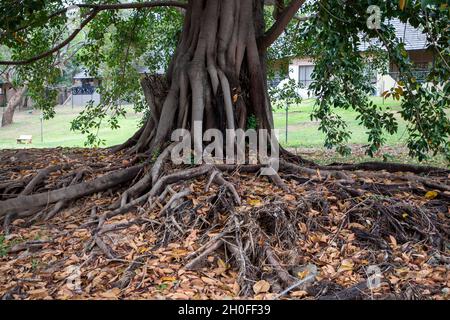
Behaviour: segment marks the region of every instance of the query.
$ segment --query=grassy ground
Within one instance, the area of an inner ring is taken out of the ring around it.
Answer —
[[[288,118],[288,139],[286,144],[285,136],[286,116],[285,110],[276,110],[274,114],[275,127],[280,130],[279,137],[282,144],[287,147],[300,152],[309,154],[312,158],[321,162],[361,161],[370,160],[365,155],[362,146],[367,144],[367,135],[356,119],[356,113],[352,110],[342,110],[338,112],[347,123],[352,135],[350,143],[354,152],[351,157],[341,157],[334,152],[323,150],[324,134],[318,131],[319,123],[311,121],[310,116],[314,106],[314,100],[305,100],[302,104],[290,107]],[[41,131],[39,112],[20,111],[15,114],[15,124],[5,128],[0,128],[0,149],[13,148],[24,148],[31,147],[35,148],[50,147],[84,147],[85,138],[81,133],[70,131],[70,123],[82,109],[81,107],[72,108],[69,106],[57,108],[56,118],[44,121],[43,130],[43,142],[41,142]],[[106,140],[106,146],[116,145],[126,140],[136,131],[141,115],[133,112],[132,107],[128,107],[127,117],[120,120],[120,130],[112,130],[105,125],[101,129],[99,133],[101,138]],[[388,155],[392,161],[415,162],[407,156],[407,151],[404,147],[406,137],[406,127],[404,122],[400,120],[398,132],[394,135],[387,135],[387,145],[380,153],[378,160],[383,159],[383,155]],[[373,98],[375,103],[394,110],[399,110],[399,103],[390,99]],[[33,135],[33,145],[17,145],[16,140],[21,134]],[[441,166],[446,164],[442,157],[431,158],[427,163]]]
[[[40,111],[21,111],[16,113],[14,117],[14,123],[10,126],[4,128],[0,128],[0,149],[15,148],[24,148],[31,147],[35,148],[54,147],[83,147],[86,140],[84,136],[78,132],[74,132],[70,130],[70,123],[79,113],[83,107],[75,107],[73,110],[70,106],[62,107],[57,107],[55,118],[43,121],[43,143],[41,141]],[[106,140],[107,146],[116,145],[124,141],[128,138],[137,130],[139,121],[142,116],[133,112],[130,106],[126,118],[120,120],[120,129],[116,130],[112,130],[105,125],[99,131],[100,137]],[[33,141],[32,145],[20,145],[16,144],[16,139],[21,135],[33,135]]]
[[[289,147],[314,147],[323,146],[325,137],[323,133],[318,130],[319,126],[319,122],[311,121],[310,115],[313,110],[315,100],[309,99],[298,105],[289,108],[288,123],[288,139],[286,143],[286,110],[276,110],[274,116],[275,126],[279,131],[281,143]],[[350,131],[352,132],[351,144],[367,144],[367,136],[365,128],[359,126],[359,121],[355,119],[357,115],[354,110],[339,110],[338,113],[346,122]],[[387,141],[387,145],[402,145],[406,139],[406,130],[405,123],[399,119],[399,129],[396,135],[386,135]],[[371,99],[376,103],[392,110],[399,110],[400,106],[399,102],[391,99],[385,100],[381,98],[375,97]]]

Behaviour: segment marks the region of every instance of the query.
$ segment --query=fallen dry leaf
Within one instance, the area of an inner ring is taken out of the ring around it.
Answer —
[[[430,191],[425,194],[425,198],[429,200],[433,200],[437,198],[439,195],[440,194],[436,191]]]
[[[344,259],[346,260],[343,260],[339,269],[338,268],[338,272],[351,271],[353,270],[354,264],[353,260],[349,259]]]
[[[246,202],[251,206],[256,207],[262,206],[262,204],[263,204],[261,200],[257,199],[251,199]]]
[[[253,287],[253,290],[255,294],[266,293],[269,291],[271,286],[270,285],[267,281],[263,280],[256,282]]]
[[[309,295],[308,294],[306,291],[295,291],[290,294],[291,297],[302,298]]]
[[[115,288],[108,291],[100,293],[100,296],[107,299],[118,299],[120,295],[121,291],[119,288]]]

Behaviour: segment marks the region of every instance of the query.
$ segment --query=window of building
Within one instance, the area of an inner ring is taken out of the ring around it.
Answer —
[[[306,88],[308,88],[312,82],[312,78],[311,78],[314,68],[313,64],[309,66],[299,66],[299,84]]]

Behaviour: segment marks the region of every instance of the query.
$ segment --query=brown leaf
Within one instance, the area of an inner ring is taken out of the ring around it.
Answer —
[[[396,239],[391,235],[389,235],[389,238],[391,243],[394,248],[396,248],[398,245]]]
[[[338,272],[351,271],[353,270],[354,264],[353,260],[349,259],[344,259],[346,260],[343,260],[339,269],[338,268]]]
[[[201,280],[205,283],[210,285],[214,285],[216,282],[215,280],[207,277],[202,277]]]
[[[28,293],[31,299],[43,299],[47,297],[48,295],[48,293],[46,289],[44,288],[42,289],[38,289],[29,291]]]
[[[120,290],[119,288],[115,288],[108,291],[100,293],[100,296],[107,299],[118,299],[119,296],[121,291]]]
[[[263,293],[267,293],[270,289],[270,285],[267,281],[263,280],[256,282],[253,287],[253,292],[254,290],[255,294]]]

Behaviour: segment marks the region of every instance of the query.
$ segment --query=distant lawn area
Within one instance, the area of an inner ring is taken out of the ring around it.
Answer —
[[[58,106],[56,109],[56,116],[52,119],[43,121],[43,142],[41,142],[40,110],[28,111],[20,111],[15,113],[14,118],[14,124],[0,129],[0,149],[17,148],[41,148],[64,147],[83,147],[86,140],[85,136],[79,132],[70,131],[71,122],[84,108],[75,106],[73,110],[71,106]],[[106,146],[116,145],[122,143],[138,130],[138,125],[141,118],[141,114],[136,114],[131,107],[127,107],[127,117],[120,119],[120,129],[116,130],[111,130],[107,125],[106,120],[99,132],[99,136],[106,141]],[[30,145],[24,145],[16,144],[16,139],[21,135],[33,135],[33,143]]]
[[[312,121],[310,116],[313,110],[315,101],[313,98],[302,102],[302,104],[289,107],[288,120],[288,139],[286,143],[286,110],[275,110],[274,116],[275,128],[280,130],[279,137],[281,144],[290,147],[296,147],[303,148],[323,146],[325,138],[325,134],[318,130],[319,126],[319,121]],[[350,144],[368,144],[366,129],[360,126],[358,120],[356,120],[357,113],[350,108],[349,110],[337,110],[337,114],[341,116],[346,121],[348,128],[352,134]],[[405,122],[398,116],[399,124],[399,131],[394,135],[386,135],[387,145],[391,146],[404,144],[407,139]],[[376,105],[382,105],[384,109],[389,109],[395,112],[400,110],[400,102],[389,99],[384,100],[379,97],[373,97],[372,99]]]
[[[319,123],[311,120],[310,115],[313,110],[315,99],[303,100],[300,105],[290,106],[288,116],[288,139],[287,144],[285,138],[286,112],[283,108],[274,111],[275,126],[279,131],[279,140],[283,146],[301,151],[309,151],[314,150],[312,157],[321,162],[346,161],[361,161],[368,160],[361,146],[367,144],[367,130],[359,125],[356,119],[357,113],[353,110],[338,110],[337,112],[347,123],[352,135],[350,142],[356,152],[352,157],[343,158],[332,152],[323,150],[324,134],[318,130]],[[40,111],[17,111],[14,118],[14,124],[4,128],[0,128],[0,149],[44,148],[61,147],[83,147],[86,140],[82,133],[70,131],[70,123],[79,113],[83,107],[59,106],[56,110],[56,115],[54,119],[44,121],[43,130],[43,143],[41,138]],[[131,106],[127,108],[127,116],[119,121],[120,129],[111,131],[106,122],[99,131],[99,137],[106,140],[106,146],[111,146],[119,144],[125,141],[138,129],[138,124],[142,115],[134,112]],[[405,155],[407,151],[404,147],[407,136],[405,122],[399,118],[399,131],[394,135],[387,135],[387,151],[383,150],[380,154],[380,158],[386,153],[392,156],[392,161],[416,162]],[[391,99],[384,100],[374,96],[373,101],[377,104],[394,111],[399,111],[400,103]],[[16,139],[21,135],[33,135],[33,141],[32,145],[22,145],[16,144]],[[442,165],[446,165],[442,157],[432,158],[428,163]]]

